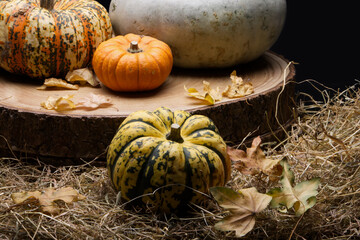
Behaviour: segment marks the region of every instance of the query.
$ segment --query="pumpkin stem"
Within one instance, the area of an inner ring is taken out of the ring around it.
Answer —
[[[167,140],[173,141],[179,143],[183,143],[184,141],[182,137],[181,136],[180,131],[181,129],[179,124],[173,123],[171,126],[171,130],[169,134],[166,137]]]
[[[130,44],[130,49],[129,47],[128,52],[132,53],[136,53],[144,51],[143,50],[139,48],[138,43],[137,41],[131,41]]]
[[[53,10],[55,3],[55,1],[53,0],[40,0],[40,7],[43,8],[44,8],[50,11]]]

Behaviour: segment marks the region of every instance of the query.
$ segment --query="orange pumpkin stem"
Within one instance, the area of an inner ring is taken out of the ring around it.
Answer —
[[[139,48],[138,43],[137,41],[131,41],[130,44],[130,49],[129,47],[128,52],[132,53],[136,53],[144,51],[143,50]]]
[[[55,1],[53,0],[40,0],[40,7],[43,8],[44,8],[50,11],[53,10],[55,3]]]
[[[183,143],[184,141],[182,137],[181,136],[180,132],[181,128],[179,124],[173,123],[171,126],[171,130],[169,134],[166,137],[167,140],[173,141],[179,143]]]

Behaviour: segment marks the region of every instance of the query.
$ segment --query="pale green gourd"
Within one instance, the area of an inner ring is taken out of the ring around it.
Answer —
[[[110,5],[109,14],[116,34],[136,33],[151,36],[163,41],[171,47],[173,53],[175,66],[194,68],[205,67],[226,67],[251,61],[257,58],[272,46],[278,38],[284,25],[286,14],[286,0],[185,0],[181,1],[167,0],[112,0]]]

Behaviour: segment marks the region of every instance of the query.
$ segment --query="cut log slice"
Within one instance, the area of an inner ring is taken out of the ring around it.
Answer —
[[[241,142],[246,136],[271,135],[277,132],[283,132],[283,127],[293,119],[294,95],[294,84],[292,84],[295,73],[295,69],[286,59],[272,52],[266,52],[262,57],[251,63],[225,69],[174,69],[165,83],[159,88],[153,91],[142,93],[115,93],[103,86],[100,88],[82,87],[78,90],[36,90],[42,84],[22,76],[17,76],[1,70],[0,75],[0,151],[4,152],[9,151],[20,152],[40,157],[78,159],[92,159],[100,155],[105,156],[106,149],[120,124],[130,113],[139,110],[154,110],[162,105],[173,110],[184,110],[194,114],[202,114],[208,116],[214,121],[223,137],[229,145]],[[184,89],[184,85],[188,88],[192,87],[202,91],[204,80],[210,82],[211,87],[223,89],[231,83],[230,75],[233,70],[246,81],[250,81],[254,85],[255,92],[247,97],[235,99],[225,98],[214,105],[208,105],[204,102],[188,96]],[[91,111],[79,108],[71,111],[59,112],[42,108],[39,103],[44,102],[49,96],[63,96],[69,94],[74,95],[73,99],[76,103],[80,98],[87,97],[92,93],[103,95],[111,98],[112,103],[110,107],[99,108]]]

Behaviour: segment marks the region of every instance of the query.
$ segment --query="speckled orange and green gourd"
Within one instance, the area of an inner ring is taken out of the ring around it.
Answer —
[[[13,0],[11,1],[0,1],[0,66],[7,71],[18,74],[23,74],[35,78],[63,76],[70,70],[86,67],[90,62],[97,46],[102,42],[112,37],[112,26],[106,9],[99,3],[95,1],[84,0]]]
[[[186,207],[189,202],[199,204],[206,198],[203,193],[207,193],[210,186],[223,186],[228,180],[230,176],[230,161],[226,151],[226,145],[213,122],[208,117],[201,115],[191,115],[184,111],[172,111],[167,108],[162,107],[153,111],[138,111],[129,115],[120,126],[108,149],[107,161],[109,174],[116,190],[121,191],[121,197],[126,201],[136,198],[140,198],[140,203],[152,209],[168,213]],[[179,136],[170,133],[175,122],[180,127]]]

